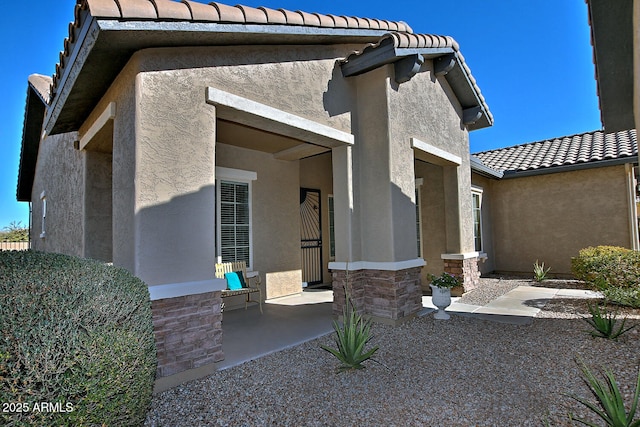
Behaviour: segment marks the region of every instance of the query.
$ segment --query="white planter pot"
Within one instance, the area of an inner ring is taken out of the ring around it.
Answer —
[[[447,320],[451,317],[445,312],[445,308],[451,304],[451,292],[450,288],[442,288],[431,285],[432,293],[432,302],[439,310],[434,314],[434,318],[441,320]]]

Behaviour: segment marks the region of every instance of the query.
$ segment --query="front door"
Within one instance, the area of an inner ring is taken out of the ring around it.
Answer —
[[[301,188],[300,191],[301,245],[302,257],[302,280],[309,285],[319,284],[323,283],[322,244],[321,219],[321,205],[320,190]]]

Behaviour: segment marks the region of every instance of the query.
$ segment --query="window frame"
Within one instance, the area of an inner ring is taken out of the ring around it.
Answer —
[[[216,234],[216,256],[218,260],[222,259],[221,207],[222,203],[221,198],[221,185],[224,181],[226,183],[247,185],[248,193],[248,206],[249,246],[249,259],[247,265],[247,270],[253,270],[253,248],[254,244],[253,239],[253,181],[257,179],[257,172],[220,167],[216,167],[216,216],[215,220]]]
[[[46,218],[47,204],[46,191],[43,191],[40,195],[40,196],[42,211],[41,232],[39,236],[43,240],[46,236]]]
[[[471,189],[472,201],[472,214],[474,241],[474,250],[480,253],[484,253],[484,243],[483,220],[482,210],[483,194],[483,188],[478,186],[472,185]],[[480,235],[476,236],[475,212],[478,211],[478,219],[479,223],[478,230]],[[478,205],[479,206],[475,207],[475,199],[476,195],[478,198]],[[476,243],[478,240],[480,244],[478,249]]]

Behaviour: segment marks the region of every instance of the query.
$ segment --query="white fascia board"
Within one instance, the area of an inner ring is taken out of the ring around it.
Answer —
[[[201,281],[166,284],[150,286],[148,288],[151,301],[162,299],[175,298],[185,296],[194,295],[224,290],[227,286],[226,280],[216,278],[214,279]]]
[[[250,126],[322,146],[331,148],[346,144],[354,145],[354,136],[348,133],[255,101],[226,92],[209,86],[206,91],[206,102],[221,109],[215,113],[221,118]]]
[[[116,113],[116,102],[110,102],[103,112],[92,125],[88,130],[80,139],[79,148],[80,150],[84,149],[87,145],[106,124],[110,120],[114,120]]]
[[[462,158],[432,145],[422,141],[416,138],[411,138],[411,147],[414,148],[441,159],[448,163],[455,164],[453,165],[460,166],[462,163]]]
[[[411,260],[394,262],[381,262],[359,261],[351,262],[347,263],[343,262],[331,262],[327,265],[329,270],[346,270],[350,271],[367,270],[398,271],[406,269],[425,266],[426,262],[421,258]]]

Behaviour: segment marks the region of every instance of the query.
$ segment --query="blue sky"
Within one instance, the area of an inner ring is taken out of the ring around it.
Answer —
[[[470,137],[472,152],[601,129],[586,6],[583,0],[483,0],[432,1],[426,0],[386,1],[276,0],[247,1],[239,1],[246,5],[404,21],[417,33],[449,35],[455,38],[494,116],[495,123],[492,128],[471,132]],[[16,203],[17,174],[28,76],[33,73],[52,75],[73,15],[75,0],[32,0],[27,2],[11,1],[6,3],[0,21],[0,34],[4,44],[2,67],[0,115],[2,122],[0,126],[0,229],[16,220],[28,224],[28,203]]]

